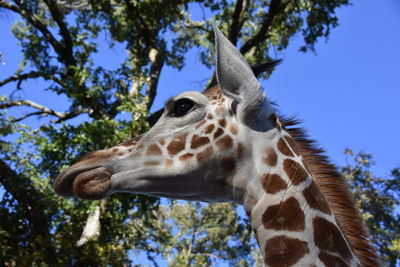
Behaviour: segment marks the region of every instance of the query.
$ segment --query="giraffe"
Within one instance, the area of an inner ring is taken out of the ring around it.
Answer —
[[[379,266],[379,260],[370,244],[360,216],[351,199],[346,184],[335,169],[304,135],[300,129],[291,127],[296,122],[278,117],[245,59],[221,32],[214,26],[216,45],[216,72],[218,84],[204,93],[189,91],[172,98],[166,103],[164,112],[158,122],[146,133],[119,145],[90,153],[68,168],[55,179],[54,188],[57,194],[67,197],[71,196],[91,200],[103,199],[115,192],[125,192],[177,199],[216,202],[232,201],[243,205],[253,228],[266,266]]]

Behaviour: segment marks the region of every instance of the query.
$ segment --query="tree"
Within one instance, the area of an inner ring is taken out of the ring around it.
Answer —
[[[400,262],[400,224],[399,226],[400,216],[398,211],[400,204],[400,169],[396,168],[392,170],[390,177],[386,178],[377,177],[369,170],[374,163],[371,155],[364,153],[359,153],[355,154],[352,150],[346,149],[345,153],[354,161],[354,164],[349,163],[342,168],[342,173],[348,180],[351,187],[357,204],[361,211],[372,238],[372,243],[376,245],[383,261],[388,266],[397,266]]]
[[[152,263],[155,266],[163,266],[164,264],[159,265],[155,259],[157,255],[161,256],[169,266],[218,266],[218,263],[228,262],[233,266],[252,266],[253,259],[251,253],[252,247],[255,246],[250,224],[236,213],[235,205],[227,203],[206,205],[196,202],[177,202],[173,201],[168,205],[161,206],[157,213],[157,218],[154,222],[153,231],[146,234],[146,239],[148,243],[152,244],[150,251],[152,256]],[[143,222],[142,228],[137,229],[140,233],[147,228]],[[166,241],[160,243],[160,238]]]
[[[62,199],[54,195],[51,184],[60,171],[87,152],[114,145],[145,131],[156,116],[148,113],[157,94],[158,81],[163,68],[168,65],[179,70],[185,66],[185,53],[192,48],[198,49],[201,63],[210,68],[212,64],[213,38],[210,21],[217,20],[222,30],[244,55],[260,78],[267,78],[270,73],[271,49],[285,50],[295,34],[302,34],[304,41],[300,51],[314,51],[314,45],[320,37],[328,37],[331,29],[339,25],[335,13],[338,8],[350,4],[347,0],[308,1],[264,0],[213,1],[209,0],[149,1],[110,0],[90,1],[18,0],[12,1],[0,0],[1,14],[14,13],[18,18],[11,30],[20,43],[23,59],[15,74],[0,81],[0,87],[15,86],[15,90],[1,97],[0,183],[4,192],[0,206],[0,230],[1,262],[22,264],[77,265],[131,264],[128,250],[144,251],[153,263],[157,257],[166,257],[166,252],[172,252],[171,263],[204,265],[215,262],[216,257],[239,265],[236,258],[252,259],[248,257],[250,241],[248,227],[243,221],[233,222],[237,215],[229,213],[229,222],[220,218],[230,204],[207,206],[197,204],[175,205],[170,208],[160,207],[158,199],[120,194],[115,195],[103,202],[86,202],[73,199]],[[129,52],[120,66],[111,70],[104,66],[96,64],[95,57],[99,47],[99,35],[107,35],[109,46],[122,45]],[[36,90],[44,95],[54,93],[68,100],[70,105],[66,110],[57,110],[18,96],[14,93],[23,90]],[[88,217],[100,222],[100,234],[95,233],[77,246]],[[196,21],[189,15],[195,6],[211,14],[212,18]],[[208,228],[210,214],[216,217],[211,221],[229,223],[233,230]],[[226,252],[215,249],[226,246],[235,239],[243,240],[243,246],[234,247]],[[22,123],[29,117],[42,118],[42,125],[38,127]],[[40,80],[40,88],[28,89],[24,87],[28,80]],[[169,242],[187,251],[183,256],[167,246]],[[170,235],[170,229],[183,232],[180,239]],[[196,214],[190,222],[185,218],[184,213]],[[17,117],[15,110],[23,110],[25,114]],[[123,111],[131,114],[130,119],[123,115]],[[214,83],[216,78],[210,77],[209,85]],[[192,243],[191,236],[199,237]]]

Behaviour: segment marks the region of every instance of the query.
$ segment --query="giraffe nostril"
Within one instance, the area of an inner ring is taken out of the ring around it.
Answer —
[[[111,187],[111,178],[110,180],[112,174],[104,167],[100,167],[80,174],[74,179],[73,186],[73,194],[82,199],[93,200],[98,200],[103,198],[107,196],[109,191]]]
[[[81,174],[85,176],[90,174],[97,170],[105,170],[107,169],[103,166],[107,166],[107,162],[103,161],[94,162],[91,160],[86,160],[88,161],[79,162],[71,166],[62,172],[55,180],[53,187],[57,194],[66,197],[71,197],[75,195],[73,190],[73,186],[76,178],[81,177]]]

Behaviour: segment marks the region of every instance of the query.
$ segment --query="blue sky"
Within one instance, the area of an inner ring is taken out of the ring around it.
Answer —
[[[400,69],[400,2],[396,0],[373,1],[357,0],[352,6],[341,9],[338,13],[340,26],[333,30],[327,43],[322,38],[316,46],[316,53],[299,53],[298,49],[302,43],[301,36],[297,36],[286,51],[274,55],[284,60],[269,80],[261,82],[268,96],[279,104],[279,110],[286,115],[295,115],[304,121],[303,125],[311,136],[320,143],[335,164],[344,165],[346,161],[343,151],[347,146],[355,151],[363,151],[373,154],[376,164],[372,170],[379,175],[387,175],[392,168],[400,166],[399,152],[400,148]],[[170,68],[164,68],[160,80],[159,92],[152,110],[160,109],[167,98],[188,90],[201,90],[212,71],[200,66],[195,50],[191,50],[187,57],[187,66],[180,72]],[[0,51],[4,54],[5,64],[0,64],[0,80],[12,75],[21,59],[20,48],[10,32],[10,27],[15,19],[13,15],[2,14],[0,28]],[[25,83],[24,89],[19,95],[60,111],[69,107],[65,97],[42,92],[42,80]],[[105,40],[99,47],[105,50],[96,58],[96,62],[110,67],[119,65],[117,61],[126,54],[120,46],[110,50]],[[15,85],[0,89],[0,95],[12,91]],[[37,120],[32,118],[23,122],[35,125],[40,125]],[[81,116],[78,120],[87,120],[86,116]]]
[[[400,148],[399,129],[400,101],[400,70],[399,66],[400,58],[400,37],[399,33],[400,25],[400,3],[395,1],[356,1],[353,7],[344,8],[338,13],[340,20],[340,26],[332,31],[328,43],[321,42],[316,48],[318,55],[298,53],[296,41],[286,52],[284,56],[284,62],[273,75],[270,80],[264,83],[268,95],[279,102],[281,111],[287,114],[296,114],[305,121],[304,126],[308,131],[327,151],[333,161],[342,165],[344,161],[343,150],[347,146],[357,151],[363,150],[374,155],[377,164],[374,169],[377,174],[383,175],[388,173],[389,169],[400,165],[400,158],[397,153]]]
[[[400,165],[400,158],[397,152],[400,148],[399,129],[400,101],[400,69],[398,65],[400,61],[400,3],[395,0],[373,1],[359,0],[352,6],[338,10],[339,26],[333,29],[328,41],[321,39],[316,46],[316,53],[302,53],[297,50],[302,43],[301,35],[296,36],[287,50],[273,55],[284,60],[268,81],[261,82],[268,96],[279,104],[279,110],[286,115],[295,115],[304,121],[303,125],[311,136],[319,142],[326,150],[333,162],[341,165],[345,164],[344,148],[349,147],[356,151],[363,151],[373,154],[376,162],[373,171],[379,175],[387,175],[391,169]],[[159,92],[152,110],[160,109],[167,98],[188,90],[202,90],[205,81],[210,77],[211,71],[200,65],[196,52],[192,49],[187,55],[185,68],[180,72],[171,68],[164,68],[160,80]],[[10,32],[15,16],[2,14],[0,51],[4,54],[5,64],[0,64],[0,81],[14,72],[21,57],[19,52],[20,48]],[[58,110],[66,109],[68,105],[65,98],[41,90],[42,80],[24,83],[24,91],[18,92],[21,96]],[[111,68],[119,64],[119,60],[125,56],[125,51],[120,47],[109,50],[105,37],[104,42],[100,44],[100,53],[95,59],[96,63],[107,65]],[[37,120],[32,118],[24,122],[34,125],[39,125]],[[0,92],[1,95],[15,88],[13,84]],[[81,116],[80,121],[88,118]]]

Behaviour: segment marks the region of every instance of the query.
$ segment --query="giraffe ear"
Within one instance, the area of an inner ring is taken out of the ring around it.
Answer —
[[[231,98],[236,99],[239,103],[239,107],[245,117],[249,116],[264,117],[268,117],[272,111],[271,107],[261,86],[249,65],[243,56],[236,48],[220,31],[214,23],[213,25],[215,35],[216,53],[216,71],[218,84],[224,94]]]

